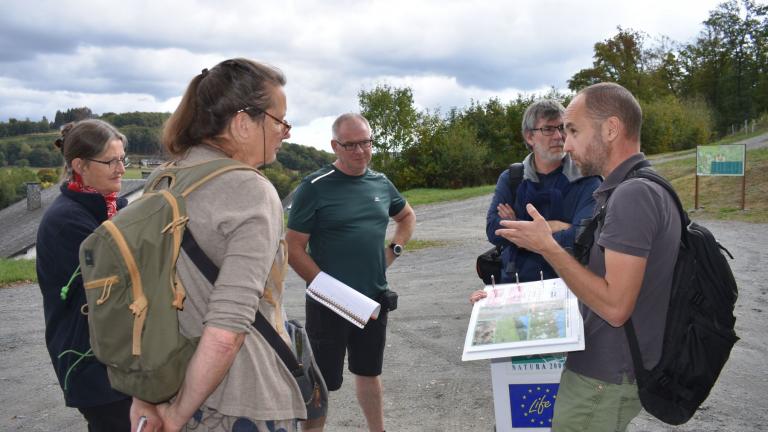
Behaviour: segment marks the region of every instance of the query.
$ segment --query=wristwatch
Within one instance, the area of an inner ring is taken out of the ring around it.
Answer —
[[[392,251],[395,257],[398,257],[403,253],[404,247],[401,245],[393,243],[390,243],[388,246]]]

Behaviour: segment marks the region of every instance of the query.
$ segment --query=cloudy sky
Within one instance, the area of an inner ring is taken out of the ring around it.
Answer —
[[[95,112],[174,111],[189,80],[203,69],[231,57],[249,57],[280,67],[287,74],[288,120],[295,125],[290,141],[329,150],[330,124],[338,113],[359,110],[357,92],[382,84],[411,87],[418,108],[434,110],[468,106],[471,100],[484,101],[494,96],[506,101],[521,93],[542,93],[552,86],[566,90],[566,81],[580,69],[591,66],[593,44],[616,34],[616,26],[644,31],[651,37],[666,36],[678,42],[691,42],[703,28],[702,23],[720,0],[584,0],[580,1],[530,0],[372,0],[285,0],[176,0],[68,1],[0,0],[0,120],[53,118],[56,111],[86,105]]]

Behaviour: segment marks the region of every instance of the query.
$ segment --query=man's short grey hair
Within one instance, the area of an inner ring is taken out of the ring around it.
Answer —
[[[536,127],[536,123],[541,119],[549,120],[553,120],[563,116],[565,111],[565,109],[561,103],[555,100],[549,99],[538,99],[528,106],[524,113],[522,121],[521,130],[524,142],[530,148],[526,138],[526,132],[530,131]]]
[[[339,131],[342,125],[346,122],[352,120],[358,120],[365,124],[370,131],[371,129],[370,124],[366,118],[362,115],[358,113],[348,112],[350,113],[345,113],[336,118],[332,126],[332,136],[334,140],[339,141]]]

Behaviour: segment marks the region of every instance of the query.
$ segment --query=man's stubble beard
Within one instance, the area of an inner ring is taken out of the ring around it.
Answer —
[[[587,176],[591,176],[602,175],[605,166],[610,157],[612,149],[610,145],[606,144],[602,139],[603,138],[597,132],[594,137],[590,142],[584,154],[584,159],[578,164],[582,175]]]

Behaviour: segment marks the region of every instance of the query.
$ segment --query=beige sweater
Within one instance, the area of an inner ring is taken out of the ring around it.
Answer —
[[[200,337],[205,325],[246,334],[244,343],[224,380],[204,404],[228,416],[244,416],[260,420],[306,418],[306,413],[298,385],[273,349],[251,325],[257,309],[271,322],[285,340],[289,340],[283,324],[284,314],[282,307],[284,279],[287,268],[287,253],[283,236],[283,217],[281,204],[275,188],[265,177],[252,171],[240,170],[226,173],[208,182],[189,195],[187,200],[188,226],[203,250],[221,270],[215,286],[211,286],[184,253],[180,258],[177,269],[188,294],[180,318],[181,332],[188,337]],[[178,164],[182,166],[225,156],[213,148],[199,145],[191,150]]]

